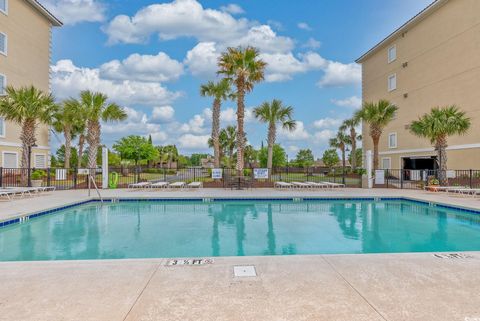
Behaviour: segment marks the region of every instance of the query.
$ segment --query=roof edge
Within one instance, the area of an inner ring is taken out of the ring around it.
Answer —
[[[35,8],[44,16],[50,21],[53,26],[59,27],[63,25],[63,23],[57,18],[40,3],[36,0],[25,0],[29,3]]]
[[[402,25],[370,49],[359,58],[354,61],[357,63],[361,63],[370,56],[375,53],[387,43],[391,40],[404,32],[409,28],[412,27],[425,18],[434,12],[450,0],[435,0],[421,11]]]

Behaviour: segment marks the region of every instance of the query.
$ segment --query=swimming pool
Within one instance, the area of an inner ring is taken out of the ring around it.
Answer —
[[[235,256],[348,253],[427,252],[442,251],[463,251],[480,250],[480,215],[466,213],[461,210],[405,200],[292,200],[235,200],[206,202],[201,200],[126,201],[104,203],[94,202],[68,208],[30,219],[23,223],[13,224],[0,228],[0,261],[144,258]]]

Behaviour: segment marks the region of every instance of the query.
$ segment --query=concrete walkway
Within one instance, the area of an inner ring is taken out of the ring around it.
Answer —
[[[200,266],[165,266],[166,260],[67,261],[45,262],[16,262],[0,264],[0,320],[25,320],[40,321],[69,320],[90,321],[197,320],[239,321],[244,320],[284,320],[347,321],[366,320],[450,321],[480,320],[480,252],[473,252],[458,258],[440,258],[428,253],[417,254],[248,257],[215,258],[214,263]],[[258,277],[233,277],[233,267],[240,265],[254,265]]]

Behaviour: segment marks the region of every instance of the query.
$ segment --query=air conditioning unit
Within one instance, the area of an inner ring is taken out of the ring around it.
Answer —
[[[404,62],[402,65],[403,69],[404,68],[408,67],[408,62]]]

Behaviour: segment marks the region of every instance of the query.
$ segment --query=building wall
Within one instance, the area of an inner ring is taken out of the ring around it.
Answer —
[[[5,75],[7,79],[7,84],[16,87],[33,85],[45,92],[49,92],[50,72],[49,74],[50,61],[51,23],[25,0],[8,0],[8,14],[6,15],[0,12],[0,32],[7,34],[7,56],[0,55],[0,73]],[[5,122],[5,137],[0,137],[0,166],[3,166],[3,151],[19,151],[19,165],[21,156],[20,125],[10,122]],[[39,125],[37,129],[37,148],[32,148],[32,163],[34,154],[45,154],[49,160],[49,127],[44,125]]]
[[[454,136],[449,138],[448,167],[454,169],[480,168],[480,133],[477,129],[480,124],[480,16],[480,0],[450,0],[445,4],[401,35],[387,43],[378,51],[362,62],[363,101],[376,101],[383,98],[387,99],[399,107],[396,119],[385,129],[380,142],[380,167],[385,156],[392,159],[391,168],[402,168],[401,157],[414,156],[435,155],[429,141],[412,135],[409,131],[407,125],[436,106],[457,105],[471,117],[473,126],[466,136]],[[374,149],[368,133],[368,126],[363,125],[364,150]],[[388,75],[397,75],[397,89],[389,92],[387,88]],[[388,148],[388,133],[397,133],[397,148]],[[388,50],[392,45],[396,45],[397,57],[395,61],[388,63]]]

